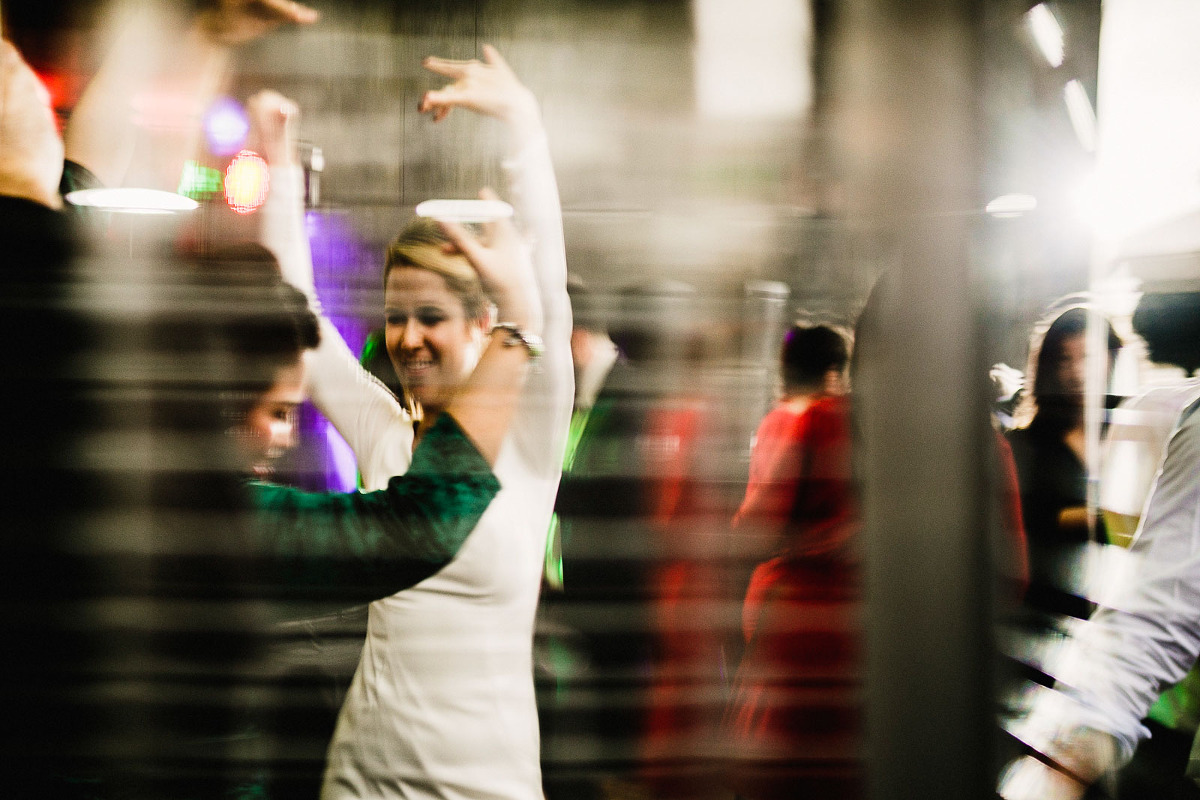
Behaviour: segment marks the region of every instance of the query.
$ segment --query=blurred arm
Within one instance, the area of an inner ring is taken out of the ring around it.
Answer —
[[[312,586],[354,591],[373,600],[416,584],[452,560],[500,487],[483,455],[451,415],[443,415],[423,438],[414,455],[412,469],[404,475],[391,478],[385,489],[364,493],[313,493],[276,485],[252,484],[250,488],[256,512],[255,530],[261,553],[278,573],[271,576],[275,585],[305,592]]]
[[[65,133],[66,158],[87,168],[106,186],[121,186],[134,168],[134,180],[151,188],[175,190],[185,160],[197,153],[203,115],[227,79],[233,46],[254,40],[284,24],[310,24],[318,19],[315,10],[287,0],[218,0],[186,20],[172,14],[159,3],[134,2],[118,20],[117,33],[103,63],[73,111]]]
[[[1021,727],[1027,732],[1021,737],[1088,782],[1128,760],[1139,740],[1147,734],[1140,722],[1162,689],[1179,681],[1195,662],[1200,651],[1200,468],[1200,417],[1194,404],[1183,414],[1183,422],[1171,438],[1162,469],[1146,507],[1141,533],[1129,551],[1135,562],[1125,582],[1114,590],[1071,643],[1059,668],[1054,670],[1059,692],[1038,703]]]
[[[0,195],[29,201],[52,208],[59,208],[61,204],[57,189],[62,170],[63,146],[58,134],[46,91],[33,72],[10,43],[0,40]]]
[[[554,172],[536,97],[523,85],[494,47],[483,45],[484,60],[457,61],[428,57],[424,67],[453,80],[447,87],[425,93],[419,107],[437,123],[458,107],[501,120],[508,127],[511,153],[504,164],[518,224],[531,247],[540,306],[545,355],[527,383],[525,394],[513,425],[512,437],[524,460],[540,475],[559,476],[575,388],[570,349],[571,313],[566,287],[566,262],[560,203]]]

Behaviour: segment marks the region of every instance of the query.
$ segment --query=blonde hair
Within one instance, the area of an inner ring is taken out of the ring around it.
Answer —
[[[446,253],[445,245],[451,243],[434,220],[418,217],[408,224],[387,249],[383,277],[385,286],[392,269],[399,267],[412,267],[429,271],[442,277],[450,290],[460,298],[467,318],[473,320],[483,319],[488,312],[488,301],[476,272],[467,259],[460,253]]]

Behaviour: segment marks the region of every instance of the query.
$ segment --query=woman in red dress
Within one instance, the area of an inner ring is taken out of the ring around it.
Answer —
[[[733,523],[738,533],[761,543],[760,550],[774,555],[754,568],[743,607],[743,632],[746,644],[726,719],[732,755],[728,776],[731,786],[744,798],[851,797],[861,796],[860,723],[859,567],[852,548],[858,524],[851,483],[849,407],[843,377],[848,358],[847,340],[833,328],[796,326],[789,331],[782,350],[784,397],[760,424],[752,453],[748,488]]]

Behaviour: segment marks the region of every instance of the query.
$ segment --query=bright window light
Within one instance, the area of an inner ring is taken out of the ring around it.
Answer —
[[[1071,123],[1082,146],[1088,152],[1094,152],[1096,147],[1096,115],[1086,91],[1079,81],[1073,79],[1064,86],[1064,97]]]
[[[811,13],[808,0],[692,0],[695,31],[695,75],[697,104],[701,115],[710,118],[788,118],[802,116],[811,107],[813,92],[811,69],[812,31]]]
[[[67,194],[64,199],[72,205],[97,208],[118,213],[153,214],[162,214],[194,210],[199,204],[194,200],[176,193],[142,188],[97,188],[73,191]]]
[[[1061,66],[1064,60],[1064,34],[1056,18],[1045,4],[1038,4],[1027,12],[1026,19],[1035,41],[1046,60],[1054,68]]]
[[[1097,234],[1098,256],[1115,257],[1127,236],[1145,243],[1144,234],[1200,210],[1200,103],[1194,102],[1200,75],[1200,3],[1175,0],[1104,0],[1100,41],[1096,109],[1098,117],[1097,170],[1106,204],[1111,210]]]
[[[1102,234],[1109,230],[1118,228],[1122,225],[1121,192],[1120,187],[1100,174],[1098,170],[1092,169],[1072,180],[1073,188],[1068,192],[1076,219],[1088,226],[1094,234]]]

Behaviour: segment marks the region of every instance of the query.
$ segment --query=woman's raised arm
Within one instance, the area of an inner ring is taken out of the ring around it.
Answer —
[[[383,489],[390,477],[404,472],[410,464],[414,429],[411,417],[391,392],[361,367],[335,327],[325,315],[315,289],[311,251],[305,223],[303,201],[303,174],[296,157],[295,132],[299,118],[296,105],[276,92],[266,91],[255,95],[248,104],[255,141],[270,165],[270,192],[261,212],[261,242],[277,257],[285,280],[304,293],[321,324],[321,345],[306,355],[309,375],[309,391],[315,405],[329,419],[354,451],[366,489]]]
[[[571,311],[566,288],[566,261],[560,201],[547,140],[536,97],[519,79],[494,46],[484,44],[482,60],[457,61],[432,57],[425,60],[424,67],[451,80],[446,87],[425,93],[418,109],[431,115],[435,123],[445,118],[457,107],[501,120],[509,130],[509,154],[503,163],[521,234],[530,247],[540,302],[545,350],[539,369],[529,379],[512,435],[525,460],[541,475],[559,474],[574,395],[574,379],[570,349]]]

